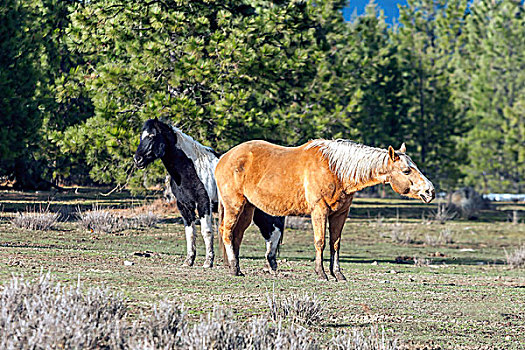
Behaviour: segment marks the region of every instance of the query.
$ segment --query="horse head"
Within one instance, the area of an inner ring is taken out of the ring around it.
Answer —
[[[435,198],[435,190],[433,185],[421,172],[413,161],[406,153],[406,147],[403,142],[399,150],[395,151],[390,145],[388,149],[388,172],[386,178],[386,183],[389,183],[394,191],[400,194],[411,198],[420,199],[427,204]]]
[[[137,167],[142,169],[155,160],[161,158],[165,155],[167,146],[174,144],[175,140],[172,140],[175,136],[168,126],[156,118],[154,119],[150,119],[146,121],[142,129],[140,141],[139,145],[134,156],[134,160]]]

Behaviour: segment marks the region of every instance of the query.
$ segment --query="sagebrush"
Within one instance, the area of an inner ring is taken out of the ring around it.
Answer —
[[[512,268],[516,268],[525,267],[525,244],[511,252],[510,253],[505,250],[506,260],[506,264],[510,266]]]
[[[384,332],[380,335],[376,328],[372,328],[368,336],[359,330],[339,333],[323,344],[321,339],[312,337],[308,329],[292,323],[288,326],[283,326],[283,322],[273,322],[265,318],[254,318],[246,322],[237,321],[230,311],[219,308],[201,318],[199,322],[190,323],[183,306],[162,302],[154,307],[149,316],[140,316],[130,320],[126,303],[121,296],[105,289],[93,288],[85,290],[79,282],[76,286],[63,286],[53,281],[49,273],[39,277],[34,281],[28,281],[14,276],[2,289],[0,295],[0,349],[9,349],[192,349],[319,349],[323,348],[334,349],[385,350],[396,349],[396,342],[386,339]]]
[[[96,206],[94,206],[92,210],[83,212],[79,209],[78,213],[79,223],[81,227],[89,230],[95,233],[113,233],[131,229],[154,227],[161,219],[151,211],[149,212],[129,217],[118,215],[106,209],[102,209]]]
[[[301,295],[294,295],[287,297],[279,297],[274,294],[267,296],[269,310],[269,315],[272,320],[277,321],[284,319],[288,319],[295,323],[307,325],[311,325],[319,323],[322,319],[325,309],[320,300],[314,295],[305,294]]]
[[[49,230],[54,229],[56,224],[60,220],[61,214],[57,212],[54,213],[49,211],[49,208],[41,208],[39,209],[28,210],[25,212],[18,212],[15,217],[11,220],[11,224],[19,228],[31,230],[45,231]]]

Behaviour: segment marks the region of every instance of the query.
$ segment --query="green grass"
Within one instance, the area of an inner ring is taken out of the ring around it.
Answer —
[[[523,269],[510,269],[504,264],[505,253],[525,243],[525,224],[513,225],[506,221],[508,208],[523,210],[523,205],[501,204],[483,213],[479,221],[452,221],[445,224],[425,223],[421,220],[422,213],[429,214],[436,206],[425,206],[415,201],[397,200],[357,199],[343,231],[341,261],[348,283],[319,282],[314,272],[313,234],[309,229],[287,229],[280,254],[279,273],[275,276],[264,271],[264,241],[254,227],[249,228],[241,249],[241,267],[246,277],[230,277],[218,256],[215,269],[205,270],[198,265],[204,262],[204,245],[200,236],[197,243],[198,255],[195,268],[182,268],[185,251],[184,230],[174,214],[167,214],[159,227],[145,230],[130,230],[115,234],[94,234],[79,228],[75,222],[60,223],[57,230],[45,232],[26,231],[12,227],[8,221],[19,210],[39,204],[47,204],[48,194],[2,192],[0,202],[3,207],[0,223],[0,283],[5,283],[13,274],[31,277],[49,269],[61,282],[75,283],[79,277],[85,286],[104,285],[124,295],[134,316],[150,310],[150,306],[163,299],[185,304],[194,319],[218,306],[228,307],[241,320],[268,313],[267,294],[273,292],[285,296],[292,294],[313,293],[326,303],[327,315],[321,324],[311,327],[311,331],[326,338],[343,329],[378,324],[408,348],[493,348],[520,349],[525,343],[525,273]],[[144,198],[134,199],[124,193],[101,199],[95,192],[88,193],[56,195],[51,202],[51,209],[67,205],[88,207],[94,204],[118,208],[144,203]],[[453,243],[430,246],[425,243],[425,235],[437,236],[445,227],[453,231]],[[392,231],[396,228],[411,235],[413,243],[403,244],[393,242]],[[413,256],[432,260],[428,266],[414,266]],[[151,257],[136,256],[136,252],[152,251]],[[124,266],[124,260],[135,262],[133,266]]]

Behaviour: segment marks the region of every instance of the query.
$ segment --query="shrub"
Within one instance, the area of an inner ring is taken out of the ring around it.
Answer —
[[[328,344],[323,344],[305,328],[293,323],[287,327],[283,326],[281,320],[275,324],[264,318],[256,318],[246,322],[236,321],[231,312],[219,308],[205,316],[198,322],[190,325],[183,307],[163,302],[154,307],[150,316],[140,316],[132,323],[127,318],[127,308],[121,296],[99,288],[91,288],[84,292],[79,282],[75,287],[66,287],[54,282],[47,273],[31,283],[15,276],[3,286],[0,295],[0,349],[7,349],[137,349],[290,349],[294,350],[305,349],[395,349],[395,342],[388,341],[384,334],[379,335],[374,327],[369,336],[358,330],[342,333],[332,338]],[[291,297],[279,310],[289,309],[284,317],[298,317],[302,320],[318,321],[321,313],[319,303],[314,296]],[[278,304],[273,296],[273,305]]]
[[[107,210],[100,209],[95,205],[91,211],[81,212],[80,208],[78,213],[80,226],[93,232],[98,233],[112,233],[121,231],[127,229],[129,226],[125,219],[117,216]]]
[[[509,253],[505,250],[506,260],[506,264],[510,266],[512,268],[516,268],[525,267],[525,245],[522,246],[514,250],[513,252]]]
[[[160,219],[157,215],[150,211],[149,212],[136,215],[136,216],[129,218],[130,222],[130,226],[134,228],[141,228],[145,227],[147,228],[154,227],[159,223]]]
[[[397,340],[388,340],[383,329],[380,335],[376,326],[372,326],[370,329],[370,334],[366,335],[361,329],[354,329],[349,332],[345,332],[332,338],[329,349],[334,350],[387,350],[392,350],[397,349]]]
[[[136,215],[129,218],[118,216],[107,210],[101,209],[96,206],[95,205],[91,211],[82,212],[79,208],[79,214],[78,212],[80,226],[86,229],[91,230],[96,233],[113,233],[122,231],[128,229],[133,229],[147,227],[154,227],[160,220],[157,215],[150,211],[146,213]]]
[[[439,239],[440,241],[445,244],[449,244],[454,243],[453,237],[454,233],[450,228],[445,228],[440,232]]]
[[[34,230],[45,231],[50,230],[55,228],[55,224],[61,217],[60,213],[53,213],[47,209],[43,209],[30,211],[23,213],[18,212],[16,216],[11,220],[11,224],[19,228]]]
[[[441,224],[443,224],[448,221],[452,220],[457,216],[457,212],[451,209],[451,207],[444,204],[438,204],[438,206],[436,210],[432,212],[432,214],[431,219]]]
[[[439,236],[428,235],[430,234],[425,235],[425,244],[430,246],[434,246],[448,244],[453,243],[453,232],[450,228],[446,228],[442,230],[441,231],[439,235]]]
[[[480,210],[487,209],[490,207],[489,202],[473,189],[469,187],[465,187],[447,195],[448,204],[447,205],[447,209],[460,214],[463,218],[470,219],[476,219]]]
[[[415,242],[415,240],[412,236],[411,232],[409,231],[405,231],[405,227],[401,224],[400,223],[396,223],[391,226],[393,227],[392,228],[390,234],[391,239],[394,243],[407,244],[411,244]]]
[[[324,312],[324,308],[322,304],[316,296],[307,294],[299,295],[293,295],[289,297],[281,298],[275,296],[277,295],[273,294],[267,296],[270,318],[275,321],[278,321],[282,319],[288,319],[294,323],[309,325],[315,324],[321,321]]]
[[[152,315],[141,322],[135,322],[133,332],[134,336],[130,338],[129,342],[132,349],[174,349],[182,346],[184,342],[183,338],[187,331],[186,313],[183,307],[176,306],[162,301],[158,306],[154,306]]]
[[[52,283],[49,274],[41,275],[36,282],[30,283],[20,278],[14,277],[3,289],[0,295],[0,349],[67,348],[90,349],[107,347],[117,348],[123,343],[122,335],[125,330],[123,323],[126,313],[126,309],[121,299],[105,290],[97,289],[91,289],[84,294],[79,287],[65,287]]]
[[[414,265],[421,267],[426,266],[428,266],[432,264],[432,260],[430,259],[415,256],[413,259],[414,263]]]

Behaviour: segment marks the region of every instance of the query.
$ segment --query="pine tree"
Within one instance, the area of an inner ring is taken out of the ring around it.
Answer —
[[[346,103],[337,83],[344,78],[335,73],[339,64],[338,51],[345,47],[345,24],[339,11],[345,1],[255,1],[247,3],[240,1],[135,1],[100,0],[88,2],[74,13],[70,32],[72,40],[70,48],[84,57],[86,63],[79,66],[77,84],[71,88],[84,86],[93,103],[94,116],[79,124],[70,126],[64,132],[62,151],[84,154],[91,169],[91,175],[95,181],[124,183],[132,167],[132,153],[137,145],[139,130],[144,119],[156,117],[168,119],[202,142],[224,151],[247,139],[261,138],[284,144],[300,143],[329,131],[333,116],[343,112]],[[141,176],[139,171],[134,181]]]
[[[485,191],[507,191],[519,193],[523,191],[525,182],[525,12],[523,4],[517,1],[477,1],[472,4],[466,23],[462,49],[457,56],[458,73],[456,79],[456,94],[472,128],[463,140],[464,145],[469,148],[468,159],[471,163],[463,168],[467,176],[466,182]]]
[[[397,48],[391,39],[391,33],[388,29],[383,13],[378,13],[376,5],[372,1],[366,8],[365,14],[355,18],[349,26],[349,39],[347,52],[344,57],[350,62],[346,68],[350,73],[345,78],[345,94],[352,97],[348,107],[348,123],[358,130],[353,138],[362,143],[379,147],[398,146],[404,141],[405,128],[407,120],[407,104],[403,101],[404,82],[398,56]]]
[[[85,63],[81,54],[70,52],[67,44],[68,38],[67,30],[70,24],[70,16],[75,7],[73,5],[82,6],[82,2],[75,0],[38,0],[33,3],[39,3],[39,18],[41,25],[43,48],[41,58],[42,72],[38,90],[40,107],[43,116],[41,132],[43,138],[38,142],[39,150],[35,154],[45,166],[44,177],[57,183],[67,180],[81,183],[87,181],[89,169],[82,154],[73,153],[63,147],[65,135],[64,131],[70,126],[80,123],[93,115],[92,103],[82,86],[73,81],[77,89],[69,89],[72,84],[71,80],[76,79],[75,70],[78,65]]]
[[[0,114],[0,174],[14,180],[17,188],[39,188],[48,185],[41,181],[40,174],[41,167],[35,160],[34,155],[42,121],[41,113],[38,107],[37,88],[40,77],[41,34],[38,28],[38,18],[35,13],[35,8],[29,2],[20,0],[0,0]]]
[[[406,6],[400,7],[400,26],[397,30],[396,39],[399,49],[399,55],[405,80],[405,101],[409,105],[405,139],[410,153],[428,174],[431,179],[443,189],[450,188],[459,178],[459,166],[464,158],[457,144],[458,137],[465,132],[467,125],[453,103],[451,88],[451,77],[454,72],[453,55],[458,45],[458,38],[461,34],[464,23],[463,19],[466,12],[467,2],[458,0],[409,0]]]

